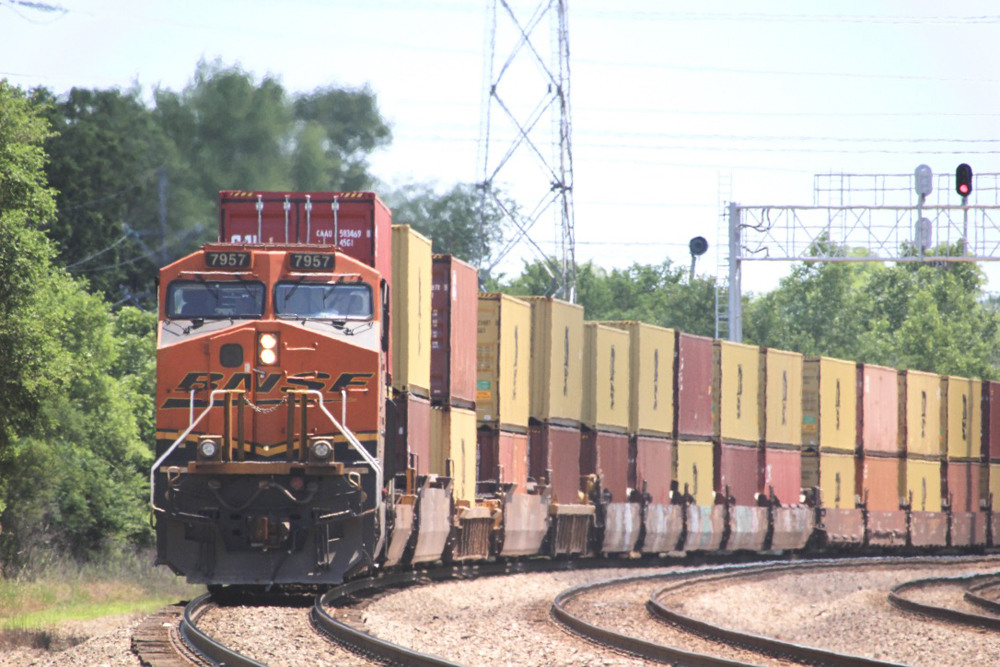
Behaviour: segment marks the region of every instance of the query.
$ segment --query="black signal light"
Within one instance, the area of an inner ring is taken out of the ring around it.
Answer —
[[[967,197],[971,194],[973,187],[972,183],[973,175],[971,166],[965,163],[961,163],[956,170],[956,190],[959,195],[963,197]]]

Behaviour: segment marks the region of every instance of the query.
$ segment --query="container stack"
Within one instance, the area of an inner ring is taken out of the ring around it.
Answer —
[[[515,489],[525,489],[527,485],[528,465],[528,435],[530,391],[531,307],[524,301],[500,293],[478,295],[476,412],[478,424],[478,480],[516,484]]]
[[[430,422],[431,418],[430,399],[432,260],[431,241],[406,225],[392,225],[393,316],[391,320],[392,374],[393,399],[396,406],[395,433],[396,469],[400,471],[412,467],[419,476],[431,473]]]
[[[759,402],[761,433],[760,465],[761,475],[759,481],[760,491],[779,504],[787,505],[800,503],[801,490],[802,406],[800,398],[802,394],[803,358],[801,354],[768,348],[760,348],[760,367],[763,400]]]
[[[980,463],[982,448],[982,407],[983,387],[981,381],[949,376],[941,377],[941,422],[946,471],[944,497],[951,513],[950,546],[984,545],[986,540],[984,515],[980,513]]]
[[[855,459],[854,455],[857,438],[857,386],[855,362],[822,357],[808,357],[803,364],[802,405],[802,488],[816,489],[824,511],[823,524],[827,542],[841,544],[861,544],[864,538],[864,524],[862,512],[857,508]]]
[[[596,475],[600,480],[605,497],[609,494],[611,502],[626,503],[628,496],[628,477],[629,443],[627,432],[629,423],[630,387],[629,367],[630,353],[630,337],[627,331],[587,321],[584,327],[584,341],[582,430],[580,457],[580,475]]]
[[[683,527],[683,505],[671,503],[675,446],[674,439],[674,413],[675,381],[674,358],[677,344],[675,331],[638,322],[609,322],[605,324],[628,332],[630,341],[630,382],[629,447],[629,487],[639,491],[646,504],[646,531],[641,550],[647,553],[661,553],[677,550]]]
[[[453,478],[454,497],[457,502],[474,503],[476,492],[476,463],[477,423],[475,411],[476,371],[476,340],[478,297],[478,273],[476,268],[451,256],[433,255],[432,266],[430,398],[432,403],[431,418],[431,472]]]
[[[529,451],[529,478],[550,485],[552,502],[562,504],[578,504],[580,492],[580,426],[583,391],[583,360],[584,312],[581,306],[546,297],[526,297],[531,306],[531,393]]]
[[[988,517],[987,528],[988,532],[987,539],[990,546],[1000,545],[1000,382],[989,381],[983,383],[983,429],[981,483],[981,497],[980,506],[985,509]]]
[[[679,332],[676,337],[675,373],[676,377],[676,419],[675,432],[677,437],[675,478],[678,491],[689,503],[686,509],[686,537],[682,550],[714,550],[720,548],[725,518],[725,505],[716,503],[715,480],[713,389],[714,375],[714,344],[712,339]]]
[[[913,546],[945,545],[947,541],[947,515],[942,510],[942,472],[944,453],[942,446],[941,398],[941,377],[935,374],[909,370],[899,371],[899,427],[900,449],[905,452],[905,462],[901,469],[899,492],[910,510],[911,538]]]
[[[904,460],[899,443],[899,428],[898,411],[899,399],[897,371],[891,368],[867,364],[857,364],[857,427],[856,492],[866,508],[866,541],[871,545],[905,547],[907,534],[906,515],[901,509],[901,498],[899,487]]]
[[[761,352],[759,347],[717,340],[714,344],[713,411],[716,467],[715,471],[716,491],[731,499],[731,532],[725,548],[759,550],[763,548],[767,532],[767,509],[758,507],[757,495],[761,490],[764,474],[761,468],[763,453],[759,445],[762,430],[761,417],[762,387],[761,376]]]

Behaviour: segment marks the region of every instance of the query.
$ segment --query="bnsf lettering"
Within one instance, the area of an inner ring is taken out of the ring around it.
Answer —
[[[187,374],[178,386],[179,390],[187,392],[192,390],[196,391],[213,390],[218,388],[218,383],[224,376],[220,373],[203,373],[193,372]]]
[[[326,385],[324,381],[330,378],[330,374],[318,372],[314,374],[310,374],[306,377],[295,375],[289,377],[287,382],[297,387],[302,387],[306,389],[322,391]],[[285,390],[293,388],[288,386],[283,386],[281,390]]]
[[[200,392],[218,389],[250,391],[251,385],[256,392],[266,394],[276,390],[284,392],[299,389],[315,390],[336,393],[346,390],[365,388],[373,377],[374,373],[342,373],[331,383],[327,385],[332,376],[322,372],[292,375],[287,378],[287,384],[277,386],[282,377],[281,373],[270,373],[263,377],[257,374],[238,372],[227,377],[220,373],[193,372],[187,374],[177,386],[178,390],[185,392],[195,391]],[[188,408],[188,399],[169,399],[160,407],[165,408]]]

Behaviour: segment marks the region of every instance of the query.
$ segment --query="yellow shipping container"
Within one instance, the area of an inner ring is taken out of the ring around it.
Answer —
[[[548,297],[525,297],[531,308],[531,405],[530,416],[535,419],[568,426],[579,426],[582,407],[584,315],[583,307]]]
[[[802,444],[806,447],[816,447],[823,451],[853,453],[856,446],[857,408],[857,370],[855,362],[823,357],[811,357],[804,360],[802,394]]]
[[[928,456],[940,456],[944,454],[941,438],[941,384],[939,375],[923,372],[909,370],[899,372],[898,394],[899,398],[899,437],[900,449],[907,453]]]
[[[981,411],[982,385],[981,381],[951,376],[941,377],[941,424],[946,426],[942,430],[942,448],[949,460],[970,460],[979,458],[981,451]]]
[[[453,480],[453,496],[456,501],[467,501],[474,504],[476,492],[477,423],[475,411],[468,409],[435,407],[431,411],[430,473],[444,475],[451,473]],[[451,471],[448,470],[447,460],[451,460]]]
[[[631,403],[629,423],[629,431],[636,434],[673,437],[674,425],[674,375],[675,330],[637,322],[601,322],[603,324],[628,331],[630,336],[630,389]]]
[[[392,297],[393,315],[391,319],[393,388],[401,392],[410,392],[425,397],[429,396],[431,347],[432,254],[430,240],[411,229],[409,225],[392,225],[392,270],[393,274]]]
[[[899,482],[899,494],[907,502],[912,502],[912,511],[942,512],[942,462],[937,460],[928,460],[907,458],[903,467],[903,474]]]
[[[726,341],[714,341],[713,402],[713,434],[724,442],[758,444],[761,436],[761,428],[759,407],[760,399],[760,347]]]
[[[609,431],[626,432],[629,424],[630,396],[629,362],[630,356],[629,333],[588,321],[585,325],[584,349],[582,423],[590,429]]]
[[[856,462],[854,455],[821,451],[819,455],[820,485],[822,502],[824,507],[846,509],[852,509],[856,507],[855,490]]]
[[[759,417],[763,430],[761,440],[767,445],[782,445],[800,447],[802,443],[802,402],[803,354],[767,348],[760,348],[760,376],[763,383],[762,392],[762,399],[759,403]]]
[[[677,446],[677,473],[678,489],[680,493],[684,493],[686,487],[689,494],[695,498],[695,504],[701,506],[710,506],[714,504],[714,459],[713,446],[712,442],[687,441],[678,441]]]
[[[506,430],[526,432],[529,418],[531,317],[530,306],[524,301],[502,294],[483,294],[479,298],[477,338],[477,378],[476,411],[478,420]]]

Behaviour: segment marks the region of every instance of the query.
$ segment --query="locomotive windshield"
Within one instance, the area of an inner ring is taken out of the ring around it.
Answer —
[[[263,317],[265,289],[263,284],[259,282],[227,281],[175,281],[168,286],[166,317],[173,319],[255,319]]]
[[[297,317],[306,318],[348,320],[370,320],[373,314],[371,287],[366,284],[286,282],[276,284],[275,293],[275,311],[277,316],[293,318]]]

